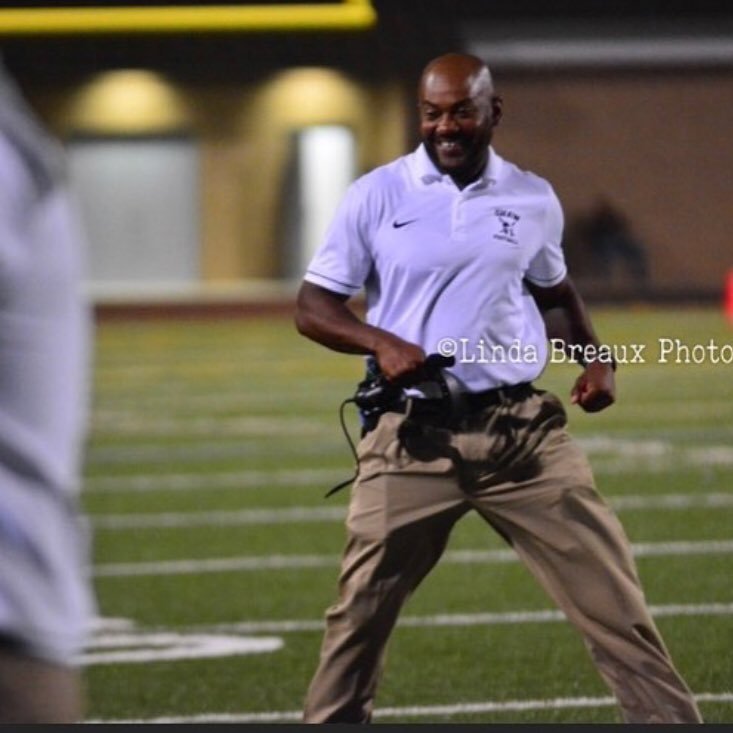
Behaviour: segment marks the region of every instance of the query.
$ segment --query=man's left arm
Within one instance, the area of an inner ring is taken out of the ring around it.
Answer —
[[[561,282],[550,287],[541,287],[525,279],[525,284],[536,302],[545,322],[549,338],[557,338],[562,340],[568,353],[577,360],[578,354],[596,353],[601,345],[596,335],[587,309],[571,278],[567,275]],[[597,412],[613,404],[616,392],[615,381],[615,364],[608,359],[590,358],[581,362],[583,371],[576,381],[571,391],[571,402],[578,405],[587,412]]]

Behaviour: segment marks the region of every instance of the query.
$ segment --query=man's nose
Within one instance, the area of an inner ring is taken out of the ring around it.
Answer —
[[[454,117],[450,114],[446,113],[440,117],[437,127],[437,132],[440,134],[453,133],[458,131],[459,127]]]

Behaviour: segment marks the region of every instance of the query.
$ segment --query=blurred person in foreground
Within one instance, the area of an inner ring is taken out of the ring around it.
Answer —
[[[84,695],[77,663],[95,606],[88,576],[88,537],[77,507],[81,454],[87,420],[88,360],[91,321],[79,290],[83,239],[68,190],[61,147],[49,136],[27,106],[0,61],[0,723],[76,722],[82,717]]]
[[[570,401],[589,413],[604,409],[615,401],[614,363],[594,348],[600,346],[585,307],[568,275],[561,246],[563,215],[551,184],[501,158],[490,144],[503,110],[488,68],[478,57],[450,53],[432,61],[422,74],[418,97],[422,143],[415,151],[365,175],[351,186],[321,247],[312,260],[298,295],[296,322],[299,332],[336,351],[369,355],[390,383],[411,387],[409,399],[394,402],[366,431],[357,449],[359,464],[347,518],[348,541],[342,562],[339,601],[328,610],[320,660],[306,697],[304,719],[312,723],[369,721],[387,642],[404,603],[440,558],[455,522],[472,508],[511,545],[539,583],[581,633],[598,670],[615,695],[625,722],[702,722],[694,698],[675,669],[646,604],[628,541],[618,519],[596,491],[588,459],[566,431],[566,413],[558,397],[532,387],[546,364],[548,332],[542,316],[552,314],[553,329],[566,333],[569,346],[582,346],[582,370],[572,389]],[[451,346],[459,359],[449,373],[461,389],[455,403],[430,391],[425,355]],[[362,322],[345,303],[365,286],[367,318]],[[467,667],[474,675],[491,660],[490,648]],[[495,593],[488,567],[484,573],[487,594]]]

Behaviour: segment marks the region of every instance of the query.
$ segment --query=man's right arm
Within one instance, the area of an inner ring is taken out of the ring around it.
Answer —
[[[418,371],[425,359],[425,354],[421,347],[404,340],[385,330],[368,324],[359,319],[347,305],[348,296],[331,291],[304,280],[297,295],[295,317],[295,324],[301,334],[329,348],[340,352],[358,354],[371,354],[375,356],[383,374],[390,380],[403,379]]]

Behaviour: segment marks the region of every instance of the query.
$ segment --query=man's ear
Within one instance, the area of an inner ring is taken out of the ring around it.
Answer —
[[[491,100],[492,126],[494,127],[498,125],[503,115],[503,99],[498,95],[492,95]]]

